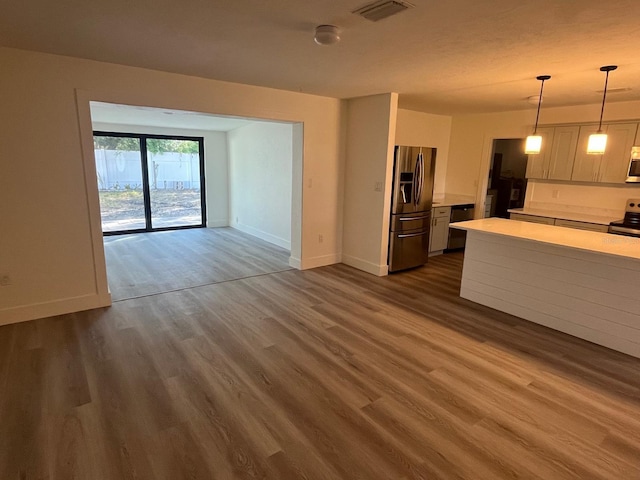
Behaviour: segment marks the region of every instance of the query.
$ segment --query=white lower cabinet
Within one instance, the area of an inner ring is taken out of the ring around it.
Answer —
[[[535,223],[559,226],[570,228],[606,233],[608,232],[608,225],[562,219],[533,215],[514,213],[510,213],[510,219]]]
[[[511,213],[510,215],[510,219],[535,223],[554,225],[556,218],[538,216],[532,215],[521,214]]]
[[[451,207],[434,207],[432,210],[432,214],[430,234],[429,253],[440,252],[447,248],[449,227],[449,223],[451,211]]]
[[[606,225],[583,222],[569,220],[559,219],[555,219],[555,225],[565,227],[598,232],[604,233],[608,233],[608,226]]]

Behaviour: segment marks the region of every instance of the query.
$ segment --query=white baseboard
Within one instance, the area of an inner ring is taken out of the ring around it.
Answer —
[[[381,265],[370,262],[357,257],[342,254],[342,263],[353,267],[371,274],[378,276],[384,276],[388,275],[388,265]]]
[[[22,322],[81,311],[110,306],[112,304],[110,292],[105,294],[93,294],[82,296],[29,305],[26,305],[0,310],[0,325],[4,325]]]
[[[290,240],[287,240],[268,233],[250,226],[244,224],[238,223],[233,222],[230,226],[238,230],[249,234],[273,244],[288,250],[291,250],[291,244]]]
[[[290,256],[289,259],[289,264],[290,266],[299,270],[301,269],[301,260],[292,256]]]
[[[299,268],[303,270],[325,266],[340,263],[342,259],[342,255],[338,253],[332,254],[301,259],[301,265]]]
[[[227,219],[219,219],[215,220],[208,220],[207,223],[207,227],[209,228],[228,227],[229,223]]]

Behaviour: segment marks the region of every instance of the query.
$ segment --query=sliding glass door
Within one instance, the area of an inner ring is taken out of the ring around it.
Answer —
[[[141,160],[141,143],[139,138],[110,136],[94,136],[94,146],[102,222],[102,229],[105,234],[121,231],[134,231],[146,229],[145,205],[143,191],[143,176]]]
[[[199,163],[199,156],[200,146],[198,140],[186,140],[151,138],[147,140],[148,175],[150,198],[151,220],[154,228],[159,228],[179,226],[202,226],[202,201],[201,169]]]
[[[198,227],[205,227],[204,156],[203,138],[199,137],[180,137],[153,135],[139,135],[123,133],[94,132],[94,144],[103,231],[104,235]]]

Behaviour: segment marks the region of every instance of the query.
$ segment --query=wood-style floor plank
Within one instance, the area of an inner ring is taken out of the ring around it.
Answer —
[[[476,480],[480,479],[597,480],[640,480],[640,360],[466,301],[458,296],[463,256],[459,253],[432,258],[426,267],[379,278],[340,264],[307,271],[288,270],[211,283],[204,272],[181,275],[196,285],[119,301],[109,308],[0,327],[0,479],[48,479],[169,479],[319,479]],[[250,238],[244,236],[240,248],[224,261],[227,274],[236,258],[254,258]],[[144,283],[149,275],[162,275],[162,268],[154,266],[121,277]],[[257,241],[258,269],[279,262]],[[206,254],[211,241],[192,238],[188,247],[190,254]],[[150,257],[167,261],[168,253],[157,245]],[[240,265],[236,272],[250,273],[249,267]],[[171,278],[163,286],[177,286]]]
[[[286,250],[232,228],[222,227],[218,228],[200,228],[171,231],[108,236],[104,240],[109,288],[114,301],[161,293],[291,269],[288,263],[290,253]]]

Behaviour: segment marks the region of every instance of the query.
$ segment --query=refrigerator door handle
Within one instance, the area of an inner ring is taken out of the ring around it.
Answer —
[[[419,165],[418,188],[418,192],[416,201],[416,205],[419,205],[421,202],[421,196],[423,191],[424,179],[424,157],[421,151],[418,158]]]
[[[413,178],[412,184],[413,196],[413,201],[414,207],[418,205],[417,201],[418,187],[418,180],[419,158],[419,154],[414,165]]]
[[[407,217],[403,217],[398,219],[398,221],[405,222],[403,221],[408,221],[421,220],[430,218],[430,215],[424,215],[426,216]]]
[[[397,238],[407,238],[412,237],[423,236],[427,234],[427,232],[423,232],[425,231],[421,232],[408,234],[399,234],[398,233]]]

